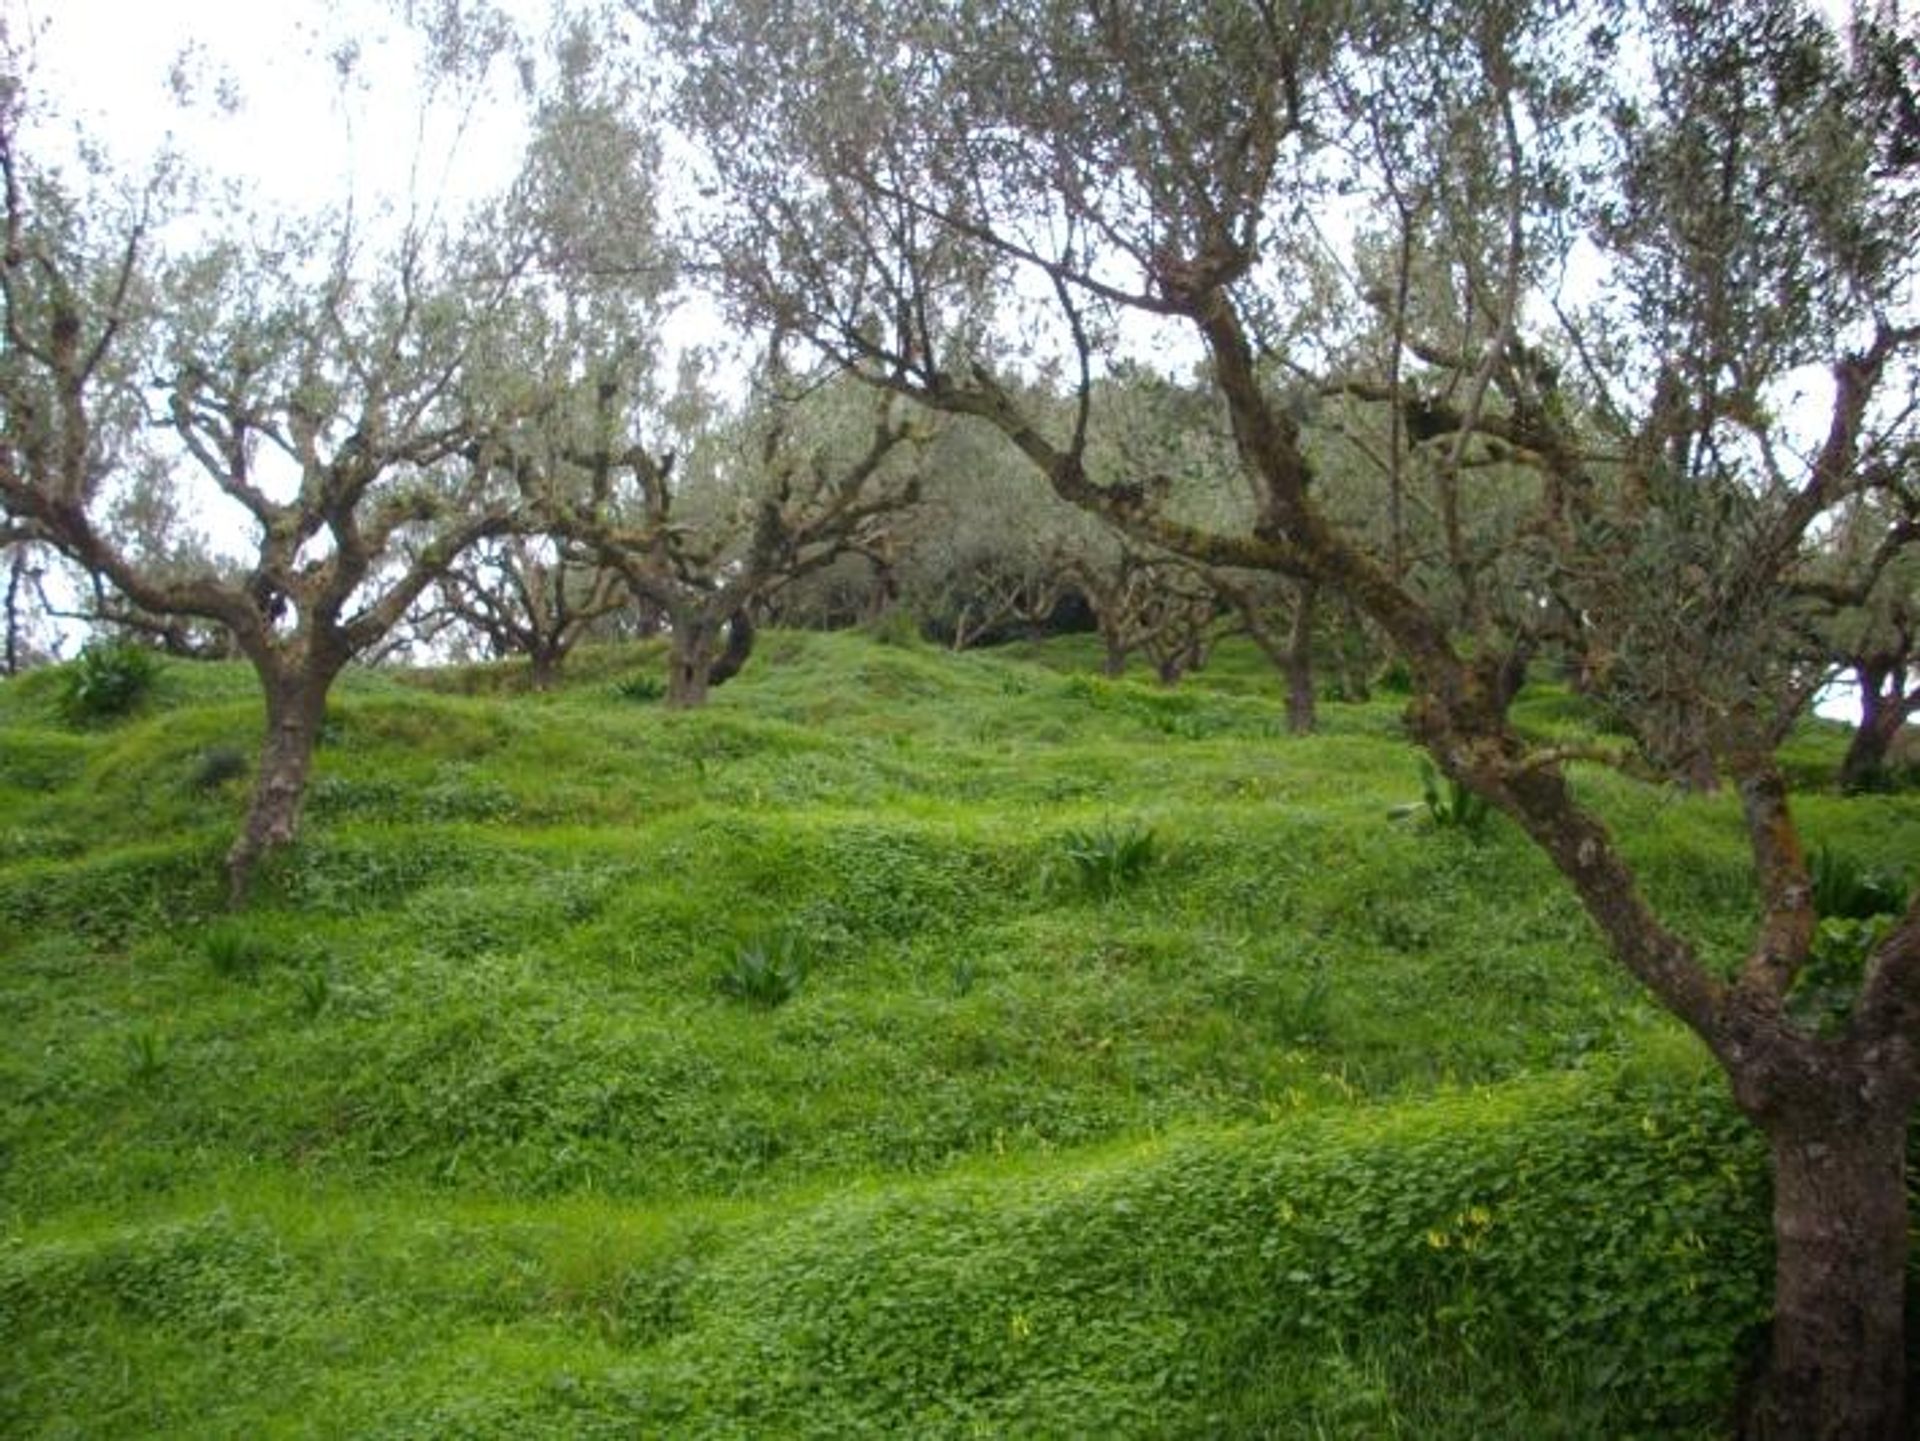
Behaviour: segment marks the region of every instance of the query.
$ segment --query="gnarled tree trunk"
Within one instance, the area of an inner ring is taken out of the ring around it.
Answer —
[[[326,697],[335,673],[270,673],[263,667],[259,669],[266,702],[266,727],[253,794],[244,824],[226,858],[230,905],[238,907],[246,902],[258,863],[273,850],[291,843],[296,836],[313,757],[324,719]]]
[[[727,639],[725,647],[708,668],[708,687],[717,687],[732,679],[741,672],[751,655],[757,638],[757,630],[747,609],[743,607],[732,615],[726,622]]]
[[[536,640],[528,651],[531,687],[534,691],[542,693],[551,691],[558,682],[566,651],[561,645],[547,640]]]
[[[1898,694],[1888,695],[1890,675],[1883,671],[1856,668],[1856,674],[1861,704],[1861,720],[1854,732],[1842,761],[1838,777],[1842,790],[1855,791],[1871,788],[1880,778],[1893,743],[1908,714],[1905,698]]]
[[[711,669],[715,652],[719,643],[719,622],[703,614],[695,613],[676,616],[672,620],[668,664],[667,706],[674,709],[693,709],[705,704],[709,694]]]
[[[25,600],[23,592],[27,570],[27,560],[24,548],[16,546],[10,554],[5,602],[5,642],[3,668],[6,675],[19,674],[23,661],[23,643],[24,627],[21,615]]]
[[[667,703],[671,709],[694,709],[705,704],[713,687],[719,686],[737,675],[749,659],[758,633],[744,608],[723,618],[707,610],[683,612],[672,620],[669,656]]]
[[[1905,1296],[1909,1221],[1905,1171],[1910,1098],[1880,1099],[1869,1080],[1848,1067],[1836,1071],[1815,1094],[1796,1093],[1775,1111],[1754,1117],[1767,1133],[1773,1159],[1775,1263],[1774,1308],[1766,1373],[1742,1426],[1747,1441],[1892,1441],[1910,1436],[1905,1408]]]

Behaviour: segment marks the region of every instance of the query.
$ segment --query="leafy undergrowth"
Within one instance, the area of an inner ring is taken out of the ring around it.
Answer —
[[[1240,651],[1178,690],[1094,678],[1071,643],[1028,656],[952,656],[855,637],[777,635],[705,712],[676,716],[642,700],[657,650],[589,652],[557,693],[525,694],[510,670],[352,676],[331,705],[303,843],[273,867],[248,913],[219,913],[218,859],[244,800],[258,709],[240,669],[169,664],[132,717],[72,727],[51,672],[0,685],[0,1426],[7,1434],[1392,1435],[1714,1434],[1766,1296],[1762,1159],[1697,1055],[1600,957],[1577,906],[1511,828],[1434,825],[1392,701],[1326,706],[1321,736],[1284,737],[1274,682]],[[1589,773],[1577,783],[1611,817],[1666,912],[1730,963],[1753,922],[1736,808]],[[1813,837],[1894,870],[1920,861],[1920,807],[1885,796],[1807,800]],[[1578,708],[1547,692],[1532,703],[1543,725],[1574,725]]]

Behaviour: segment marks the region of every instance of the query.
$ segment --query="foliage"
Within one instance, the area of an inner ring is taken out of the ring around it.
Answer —
[[[1808,862],[1815,914],[1822,919],[1857,920],[1901,912],[1905,907],[1905,888],[1888,872],[1871,868],[1854,856],[1824,844],[1816,848]]]
[[[128,1032],[121,1041],[128,1077],[138,1084],[151,1084],[165,1070],[169,1057],[169,1047],[166,1034],[152,1025],[142,1025]]]
[[[61,707],[69,722],[77,726],[98,724],[128,717],[150,696],[159,672],[159,663],[151,650],[125,640],[96,640],[89,643],[63,672]]]
[[[238,922],[226,922],[209,928],[201,938],[201,950],[216,973],[227,978],[251,978],[274,957],[272,950],[262,939]]]
[[[1851,1014],[1862,983],[1868,958],[1893,929],[1894,916],[1884,913],[1875,913],[1860,917],[1837,916],[1819,920],[1808,961],[1788,995],[1788,1013],[1824,1034],[1837,1034]]]
[[[1490,806],[1486,799],[1452,775],[1442,777],[1431,761],[1423,757],[1419,766],[1425,810],[1430,820],[1441,829],[1458,830],[1476,838],[1484,831],[1491,814]]]
[[[318,1017],[327,1007],[333,995],[333,987],[330,974],[323,965],[311,965],[298,972],[298,988],[300,1011],[309,1019]]]
[[[142,1406],[154,1429],[270,1430],[297,1422],[312,1400],[272,1385],[234,1386],[239,1374],[311,1377],[340,1428],[578,1435],[913,1434],[939,1437],[1016,1432],[1068,1418],[1119,1435],[1289,1434],[1307,1424],[1349,1433],[1520,1437],[1574,1424],[1582,1434],[1711,1435],[1751,1330],[1764,1320],[1765,1190],[1758,1148],[1697,1064],[1668,1059],[1275,1127],[1195,1132],[1031,1167],[977,1166],[931,1180],[677,1211],[639,1211],[586,1197],[563,1205],[444,1208],[429,1196],[373,1196],[350,1208],[303,1191],[242,1190],[235,1206],[192,1207],[0,1251],[0,1333],[13,1349],[26,1415],[97,1404]],[[123,1362],[157,1373],[130,1385]]]
[[[1154,830],[1132,820],[1123,827],[1109,820],[1097,827],[1069,831],[1063,839],[1062,853],[1074,881],[1084,894],[1109,901],[1141,880],[1159,858]]]
[[[792,932],[783,932],[747,943],[736,949],[729,965],[716,979],[722,993],[753,1006],[769,1009],[785,1004],[796,996],[806,980],[810,967],[806,949]]]
[[[662,699],[666,693],[666,684],[660,677],[647,673],[639,673],[622,679],[614,684],[613,692],[620,699],[637,703],[651,703]]]

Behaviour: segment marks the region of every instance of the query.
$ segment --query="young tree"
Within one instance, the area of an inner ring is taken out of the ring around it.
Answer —
[[[1752,6],[1648,5],[1608,23],[1525,4],[1354,11],[1309,6],[1003,5],[708,6],[691,0],[658,6],[691,71],[685,104],[727,197],[734,293],[785,318],[870,382],[999,426],[1060,495],[1145,541],[1209,566],[1273,572],[1351,601],[1414,673],[1411,726],[1440,766],[1507,812],[1556,864],[1621,964],[1708,1046],[1773,1152],[1777,1262],[1769,1370],[1746,1424],[1754,1436],[1904,1436],[1905,1145],[1920,1082],[1920,902],[1872,953],[1845,1025],[1822,1031],[1790,1004],[1815,934],[1808,871],[1773,751],[1789,682],[1792,580],[1822,519],[1851,495],[1886,426],[1912,426],[1911,407],[1879,404],[1920,332],[1901,311],[1910,281],[1908,192],[1885,177],[1848,68],[1820,19],[1782,0]],[[1568,751],[1531,742],[1510,722],[1509,615],[1545,611],[1561,592],[1610,658],[1603,678],[1675,760],[1702,747],[1739,789],[1762,912],[1744,962],[1730,975],[1652,908],[1610,831],[1568,785]],[[1397,523],[1384,550],[1320,495],[1307,414],[1271,377],[1273,358],[1340,388],[1352,349],[1293,326],[1337,241],[1313,216],[1377,200],[1380,214],[1425,214],[1420,242],[1441,263],[1398,271],[1422,296],[1396,305],[1391,374],[1362,376],[1408,439],[1434,448],[1425,474],[1451,579],[1445,591],[1414,583]],[[1118,315],[1179,330],[1203,347],[1249,489],[1250,523],[1230,529],[1179,513],[1147,486],[1090,464],[1091,398],[1103,345]],[[1080,404],[1070,424],[1050,429],[967,344],[981,269],[1024,273],[1056,299],[1051,337],[1078,371]],[[1583,227],[1610,267],[1605,326],[1570,313],[1551,348],[1530,334]],[[1802,461],[1771,404],[1813,362],[1831,377],[1827,418]],[[1395,117],[1373,158],[1359,140],[1367,117]],[[1511,482],[1494,498],[1475,483],[1482,468]]]

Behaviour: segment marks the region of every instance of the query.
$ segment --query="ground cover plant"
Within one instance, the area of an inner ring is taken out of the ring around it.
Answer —
[[[1701,1051],[1606,962],[1574,900],[1506,823],[1441,824],[1392,699],[1322,706],[1320,735],[1286,736],[1280,690],[1258,653],[1229,645],[1178,689],[1101,678],[1087,640],[960,656],[858,636],[772,632],[754,668],[693,714],[647,700],[657,646],[582,651],[561,687],[536,693],[488,672],[346,672],[320,730],[308,833],[263,869],[253,904],[229,916],[218,865],[249,784],[224,755],[248,757],[260,710],[241,667],[165,662],[130,716],[76,723],[58,669],[0,684],[0,1431],[25,1435],[1514,1435],[1721,1435],[1763,1335],[1770,1253],[1765,1155]],[[1598,770],[1577,775],[1662,903],[1737,963],[1756,905],[1734,800],[1688,796]],[[1909,796],[1816,794],[1797,813],[1827,850],[1834,925],[1920,862],[1920,810]],[[1547,688],[1521,697],[1519,722],[1558,735],[1587,723],[1577,700]],[[1812,725],[1795,745],[1836,760],[1846,735]]]

